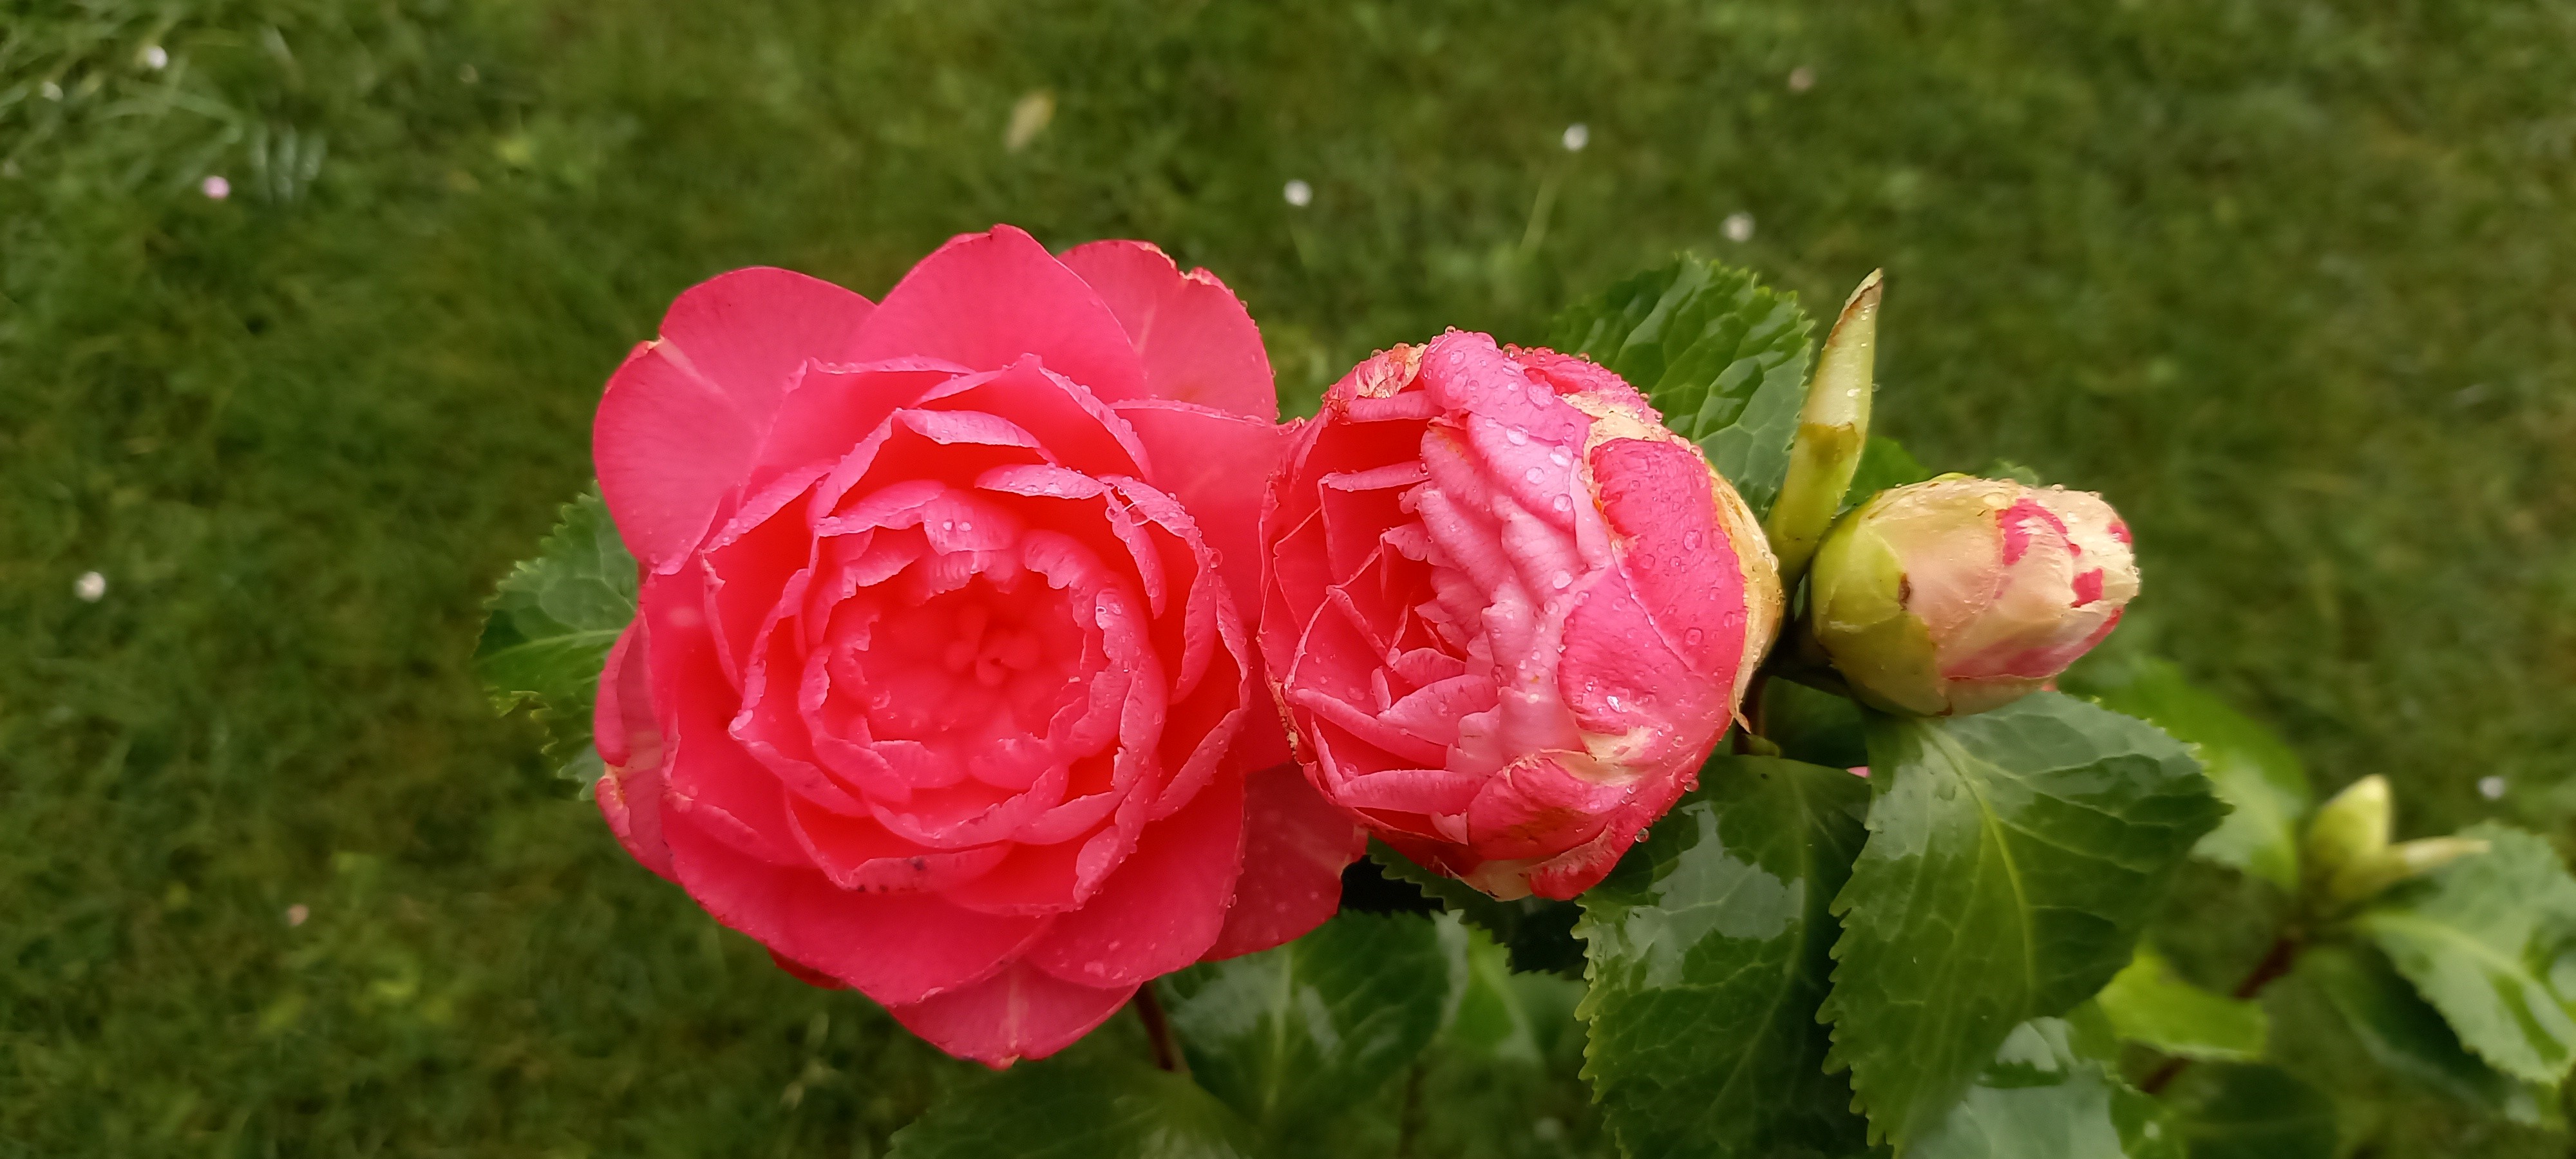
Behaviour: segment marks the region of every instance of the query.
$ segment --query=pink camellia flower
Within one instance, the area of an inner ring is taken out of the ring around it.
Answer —
[[[1326,393],[1320,414],[1299,431],[1263,510],[1266,575],[1261,637],[1268,670],[1315,786],[1412,859],[1499,897],[1571,897],[1596,882],[1689,785],[1728,723],[1781,613],[1777,571],[1761,530],[1732,487],[1621,378],[1594,363],[1544,350],[1501,349],[1485,334],[1451,331],[1424,347],[1399,347],[1365,361]]]
[[[1985,712],[2041,688],[2111,632],[2140,583],[2127,529],[2110,506],[2094,494],[1962,476],[1949,476],[1886,491],[1840,519],[1819,550],[1809,585],[1810,632],[1859,697],[1882,709],[1922,716]]]
[[[1256,597],[1259,485],[1282,448],[1269,367],[1251,320],[1230,290],[1141,242],[1096,242],[1055,257],[1018,229],[955,238],[908,273],[882,303],[776,268],[737,270],[689,290],[611,379],[595,420],[595,457],[606,503],[643,570],[639,615],[611,651],[597,701],[600,807],[627,850],[808,981],[854,986],[943,1050],[996,1065],[1057,1051],[1112,1014],[1143,981],[1201,959],[1267,948],[1330,916],[1360,835],[1298,776],[1268,703],[1242,610]]]

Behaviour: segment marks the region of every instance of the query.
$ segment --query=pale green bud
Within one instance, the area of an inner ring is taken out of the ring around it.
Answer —
[[[1882,273],[1874,270],[1851,294],[1827,338],[1801,412],[1784,483],[1764,524],[1785,588],[1793,589],[1839,510],[1859,464],[1867,440],[1874,384],[1876,323],[1882,288]]]
[[[1809,581],[1808,631],[1860,699],[1885,710],[1924,716],[1988,711],[2041,688],[2110,632],[2140,584],[2125,525],[2098,495],[1954,475],[1885,491],[1837,521],[1817,553]]]
[[[2372,775],[2358,780],[2321,806],[2309,824],[2302,850],[2306,879],[2326,900],[2339,902],[2353,900],[2339,885],[2346,873],[2372,864],[2387,852],[2392,825],[2392,804],[2389,784],[2384,776]]]

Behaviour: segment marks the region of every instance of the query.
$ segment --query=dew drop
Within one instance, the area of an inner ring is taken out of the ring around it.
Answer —
[[[1936,783],[1935,795],[1939,800],[1947,801],[1955,799],[1958,792],[1958,786],[1955,780],[1943,779]]]
[[[1685,641],[1688,646],[1696,647],[1701,645],[1705,638],[1704,630],[1697,628],[1691,628],[1685,634]]]
[[[1529,435],[1525,428],[1518,426],[1508,428],[1506,435],[1508,441],[1513,445],[1525,445],[1528,441]]]
[[[1534,484],[1542,481],[1545,472],[1540,468],[1533,466],[1524,472],[1524,480]]]
[[[1615,695],[1610,695],[1605,698],[1608,707],[1614,711],[1618,711],[1622,709],[1622,705],[1619,697]]]
[[[1551,463],[1559,467],[1568,466],[1572,460],[1569,455],[1563,448],[1551,450],[1549,457]]]
[[[1686,550],[1698,550],[1701,545],[1702,537],[1699,531],[1691,531],[1686,534],[1684,540],[1684,546]]]
[[[1570,511],[1572,504],[1570,497],[1560,494],[1551,501],[1553,509],[1560,512]]]
[[[1572,578],[1569,572],[1561,571],[1556,573],[1551,582],[1553,588],[1560,591],[1564,590],[1570,586]]]

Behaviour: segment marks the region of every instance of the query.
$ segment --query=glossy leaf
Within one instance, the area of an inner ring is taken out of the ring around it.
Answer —
[[[1453,977],[1453,947],[1444,947],[1440,921],[1417,916],[1345,913],[1281,948],[1191,967],[1156,983],[1195,1079],[1266,1135],[1273,1136],[1372,1096],[1404,1070],[1439,1031],[1460,978]]]
[[[2208,1061],[2253,1061],[2263,1056],[2269,1031],[2268,1017],[2260,1004],[2211,992],[2183,980],[2164,957],[2141,945],[2134,959],[2096,997],[2118,1035],[2166,1054]]]
[[[889,1159],[1093,1159],[1102,1155],[1145,1159],[1247,1159],[1258,1154],[1248,1125],[1189,1078],[1125,1059],[1065,1059],[1020,1065],[955,1094],[894,1135]]]
[[[1869,732],[1873,785],[1867,843],[1834,907],[1844,926],[1826,1014],[1834,1021],[1832,1064],[1850,1070],[1858,1106],[1870,1115],[1873,1133],[1905,1145],[1934,1127],[2020,1022],[2063,1013],[2098,990],[2131,959],[2137,935],[2194,842],[2215,826],[2223,810],[2182,745],[2142,722],[2057,693],[2041,692],[1985,714],[1950,718],[1874,718]]]
[[[2103,706],[2148,720],[2191,747],[2220,797],[2234,809],[2194,850],[2195,856],[2254,874],[2292,893],[2300,887],[2299,821],[2315,803],[2309,780],[2296,753],[2273,731],[2187,681],[2177,666],[2161,659],[2144,658],[2094,671],[2077,690],[2094,696]]]
[[[2361,914],[2355,923],[2450,1024],[2464,1045],[2506,1073],[2532,1083],[2555,1084],[2576,1061],[2576,1022],[2563,995],[2576,983],[2576,883],[2547,842],[2528,832],[2490,823],[2464,830],[2461,836],[2489,842],[2489,852],[2465,858],[2416,883],[2397,888]]]
[[[2192,1159],[2333,1159],[2338,1141],[2336,1110],[2332,1098],[2276,1066],[2220,1063],[2199,1065],[2184,1072],[2165,1100]]]
[[[1785,475],[1812,352],[1811,323],[1792,296],[1763,286],[1749,272],[1684,255],[1669,264],[1639,274],[1563,311],[1553,322],[1548,345],[1563,352],[1586,354],[1623,376],[1650,399],[1670,428],[1699,444],[1717,470],[1734,485],[1758,517],[1768,514]]]
[[[1852,1154],[1863,1148],[1866,1125],[1849,1111],[1849,1085],[1822,1069],[1830,1038],[1815,1016],[1826,990],[1835,925],[1828,909],[1862,843],[1868,785],[1845,771],[1770,758],[1718,756],[1704,768],[1703,789],[1659,823],[1601,884],[1582,896],[1591,988],[1578,1012],[1589,1022],[1586,1076],[1629,1155],[1787,1156]]]
[[[1511,970],[1518,972],[1542,972],[1580,978],[1583,966],[1583,949],[1572,933],[1580,912],[1575,902],[1533,897],[1501,902],[1462,882],[1421,867],[1381,841],[1370,840],[1370,859],[1388,878],[1413,885],[1447,912],[1455,914],[1468,925],[1485,931],[1506,950]]]
[[[561,518],[534,558],[520,562],[497,586],[472,666],[498,712],[529,708],[549,732],[548,754],[559,763],[561,774],[587,782],[600,772],[591,742],[592,706],[605,657],[617,636],[635,616],[638,581],[637,564],[624,546],[595,487],[562,508]]]
[[[2323,944],[2303,952],[2290,980],[2316,989],[2342,1018],[2374,1062],[2398,1076],[2482,1110],[2533,1126],[2557,1118],[2557,1095],[2553,1089],[2522,1083],[2500,1072],[2469,1052],[2439,1013],[2376,950]]]
[[[1901,1153],[1908,1159],[2184,1159],[2182,1142],[2161,1103],[2125,1085],[2104,1062],[2085,1057],[2075,1046],[2072,1029],[2065,1020],[2042,1017],[2013,1027],[1958,1103],[1921,1140]]]

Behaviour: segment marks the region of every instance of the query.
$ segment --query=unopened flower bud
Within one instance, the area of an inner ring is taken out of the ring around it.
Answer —
[[[2385,776],[2372,775],[2355,782],[2319,807],[2308,828],[2302,850],[2305,874],[2312,890],[2331,896],[2340,892],[2335,885],[2347,870],[2374,862],[2387,850],[2392,823],[2391,791]]]
[[[2111,632],[2140,583],[2127,529],[2113,509],[2095,494],[1955,475],[1886,491],[1838,521],[1819,550],[1812,570],[1809,609],[1811,635],[1860,698],[1884,710],[1921,715],[1969,714],[1996,708],[2040,688]]]
[[[1850,296],[1828,337],[1801,412],[1787,473],[1765,526],[1785,587],[1793,590],[1840,509],[1866,446],[1873,390],[1876,321],[1882,288],[1882,274],[1874,270]]]
[[[1666,429],[1647,400],[1606,367],[1546,350],[1500,347],[1487,335],[1452,331],[1421,347],[1399,347],[1369,359],[1327,392],[1318,415],[1299,429],[1265,507],[1263,653],[1313,784],[1408,858],[1499,897],[1570,898],[1599,881],[1647,827],[1679,799],[1732,719],[1775,628],[1783,605],[1774,562],[1750,510],[1693,444]]]

